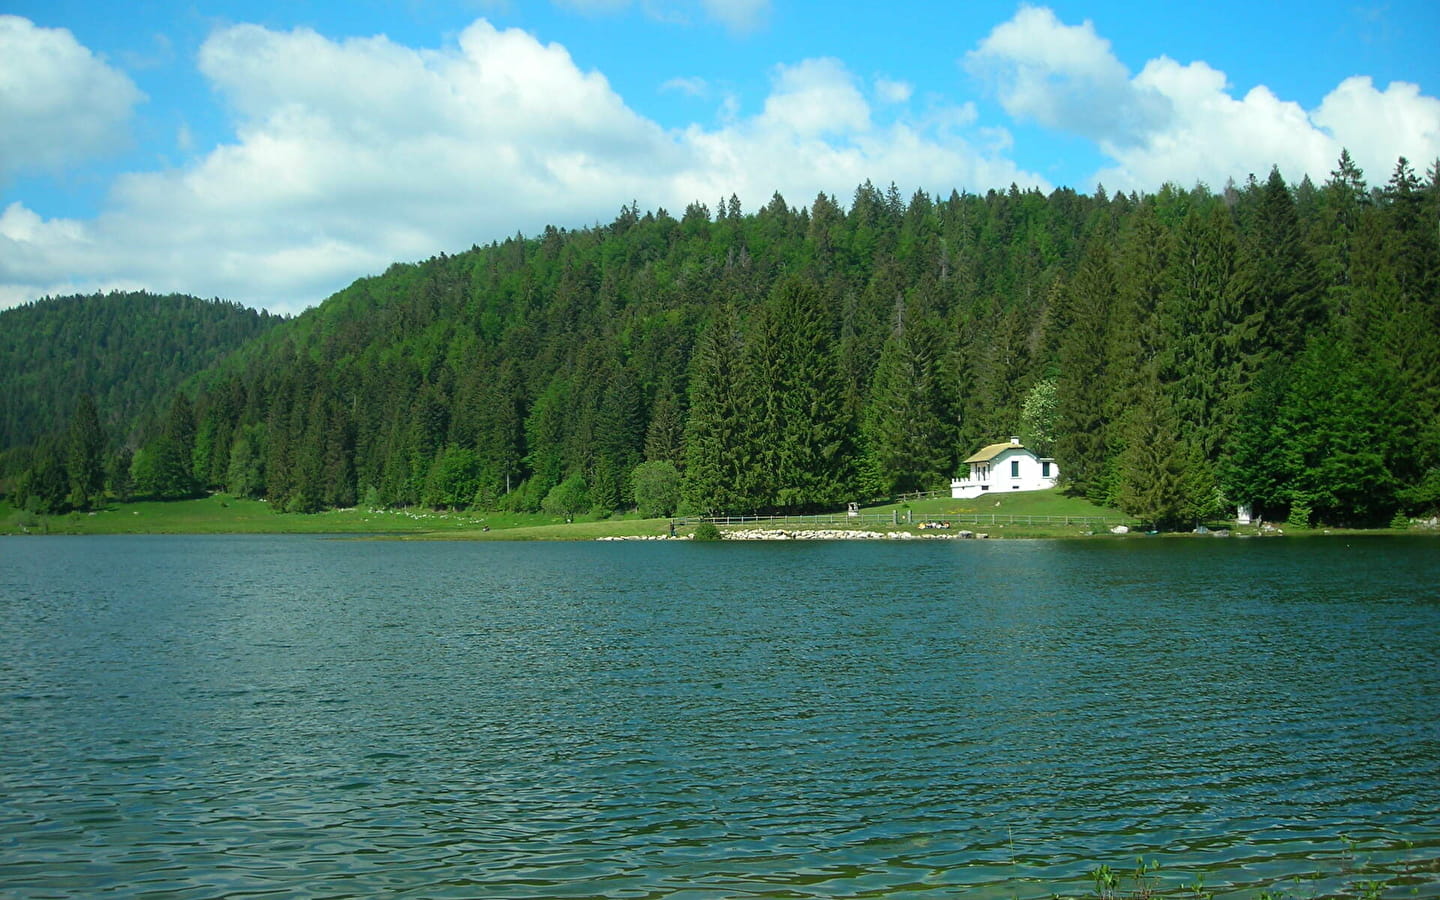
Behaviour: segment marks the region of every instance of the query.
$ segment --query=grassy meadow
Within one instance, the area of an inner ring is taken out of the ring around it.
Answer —
[[[317,534],[441,540],[592,540],[610,537],[664,537],[671,533],[670,518],[641,519],[634,513],[604,517],[581,515],[570,521],[543,513],[499,513],[418,509],[378,510],[355,508],[308,514],[275,512],[268,503],[218,494],[196,500],[115,503],[97,512],[46,516],[20,511],[0,501],[0,535],[197,534]],[[862,507],[859,519],[847,518],[843,512],[815,517],[804,516],[723,526],[722,533],[743,529],[855,529],[886,532],[899,531],[933,535],[937,532],[919,527],[926,523],[949,522],[952,532],[966,529],[993,538],[1050,538],[1111,537],[1108,528],[1123,523],[1143,535],[1134,519],[1120,512],[1051,490],[994,495],[968,500],[934,497]],[[1352,530],[1296,528],[1285,524],[1285,534],[1357,533]],[[693,519],[676,527],[677,535],[688,536],[698,522]],[[1258,528],[1235,528],[1236,533],[1257,534]]]
[[[640,519],[633,514],[606,517],[578,516],[571,522],[543,513],[488,513],[465,511],[343,509],[309,514],[275,512],[267,502],[219,495],[184,501],[116,503],[96,512],[46,516],[31,514],[0,503],[0,534],[333,534],[476,540],[591,540],[603,537],[658,537],[670,534],[670,519]],[[969,501],[934,498],[866,507],[859,522],[845,522],[843,514],[814,520],[796,516],[782,524],[760,523],[739,527],[832,528],[849,526],[869,530],[923,531],[917,527],[924,522],[951,521],[953,527],[988,533],[993,537],[1048,537],[1079,536],[1104,529],[1098,525],[1004,521],[1004,517],[1103,517],[1113,522],[1130,521],[1118,512],[1049,491],[1006,495]],[[694,529],[692,524],[678,528],[682,535]]]

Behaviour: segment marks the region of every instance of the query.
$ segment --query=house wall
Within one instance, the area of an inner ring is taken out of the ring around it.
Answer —
[[[1041,490],[1054,487],[1060,471],[1053,460],[1040,460],[1029,450],[1022,448],[1004,450],[985,464],[971,464],[971,471],[965,479],[954,479],[951,486],[952,497],[956,499],[967,499],[982,496],[986,494],[1019,491]],[[1049,476],[1042,474],[1048,462]],[[988,465],[988,474],[983,468]]]

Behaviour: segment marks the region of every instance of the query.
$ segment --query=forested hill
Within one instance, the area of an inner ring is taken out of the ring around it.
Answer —
[[[293,511],[365,504],[612,510],[630,507],[703,511],[802,510],[945,484],[974,449],[1013,434],[1056,458],[1070,489],[1168,526],[1212,515],[1225,504],[1250,502],[1268,514],[1337,523],[1373,522],[1440,503],[1440,189],[1435,168],[1420,178],[1405,160],[1373,187],[1345,156],[1325,184],[1288,184],[1279,173],[1220,191],[1166,187],[1149,196],[1020,191],[909,196],[863,184],[846,205],[822,194],[800,209],[779,196],[748,214],[734,198],[674,215],[625,207],[610,225],[517,238],[365,278],[243,352],[193,396],[181,396],[137,451],[132,469],[137,491],[170,497],[210,488],[263,497]]]
[[[102,414],[104,426],[119,440],[128,426],[158,404],[165,404],[182,382],[283,319],[233,303],[201,300],[191,296],[114,292],[103,294],[48,298],[0,312],[0,451],[33,443],[38,437],[65,427],[82,395],[92,396]]]

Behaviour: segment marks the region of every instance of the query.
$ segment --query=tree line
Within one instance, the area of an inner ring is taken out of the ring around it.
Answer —
[[[516,237],[363,278],[308,313],[269,329],[211,368],[135,434],[107,434],[110,459],[131,453],[125,473],[110,465],[110,491],[171,498],[220,489],[300,512],[355,505],[605,512],[639,506],[645,513],[805,510],[944,485],[974,448],[1012,434],[1058,461],[1067,489],[1167,528],[1205,520],[1240,502],[1271,518],[1367,525],[1440,506],[1440,163],[1422,177],[1402,158],[1384,183],[1371,186],[1346,153],[1324,184],[1286,182],[1279,170],[1216,190],[1166,185],[1153,194],[1020,190],[909,196],[863,183],[845,207],[826,193],[797,209],[779,195],[749,214],[733,196],[710,207],[694,202],[679,217],[626,205],[611,224]],[[39,451],[12,493],[34,507],[41,471],[70,459],[57,437]]]
[[[166,404],[183,381],[284,319],[230,302],[185,296],[116,291],[102,294],[49,297],[0,312],[0,478],[27,469],[37,444],[50,444],[68,429],[83,397],[89,398],[114,449],[133,438]]]

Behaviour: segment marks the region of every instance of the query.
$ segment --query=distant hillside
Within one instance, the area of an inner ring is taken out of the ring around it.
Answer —
[[[1374,188],[1345,156],[1328,182],[1288,184],[1279,172],[1219,191],[1168,185],[1149,195],[1017,190],[935,196],[860,185],[847,206],[824,194],[797,208],[780,196],[750,213],[733,196],[712,209],[693,203],[679,216],[625,207],[611,224],[573,231],[552,228],[366,277],[202,374],[142,431],[134,457],[110,466],[110,493],[175,498],[221,489],[297,512],[356,505],[527,510],[802,511],[944,485],[974,449],[1012,435],[1059,462],[1068,491],[1163,527],[1187,527],[1246,502],[1268,519],[1360,525],[1440,508],[1440,165],[1421,178],[1406,161]],[[65,440],[37,453],[15,499],[42,511],[94,496],[88,419]],[[83,339],[47,348],[48,358],[83,366]],[[124,408],[97,396],[104,417],[121,421]],[[35,384],[5,394],[50,396]],[[50,400],[62,417],[71,400]]]
[[[65,428],[82,394],[93,396],[107,432],[115,436],[158,405],[166,403],[183,380],[212,365],[244,343],[285,319],[228,302],[177,295],[114,292],[106,294],[49,298],[0,312],[0,451],[34,442],[39,436]]]

